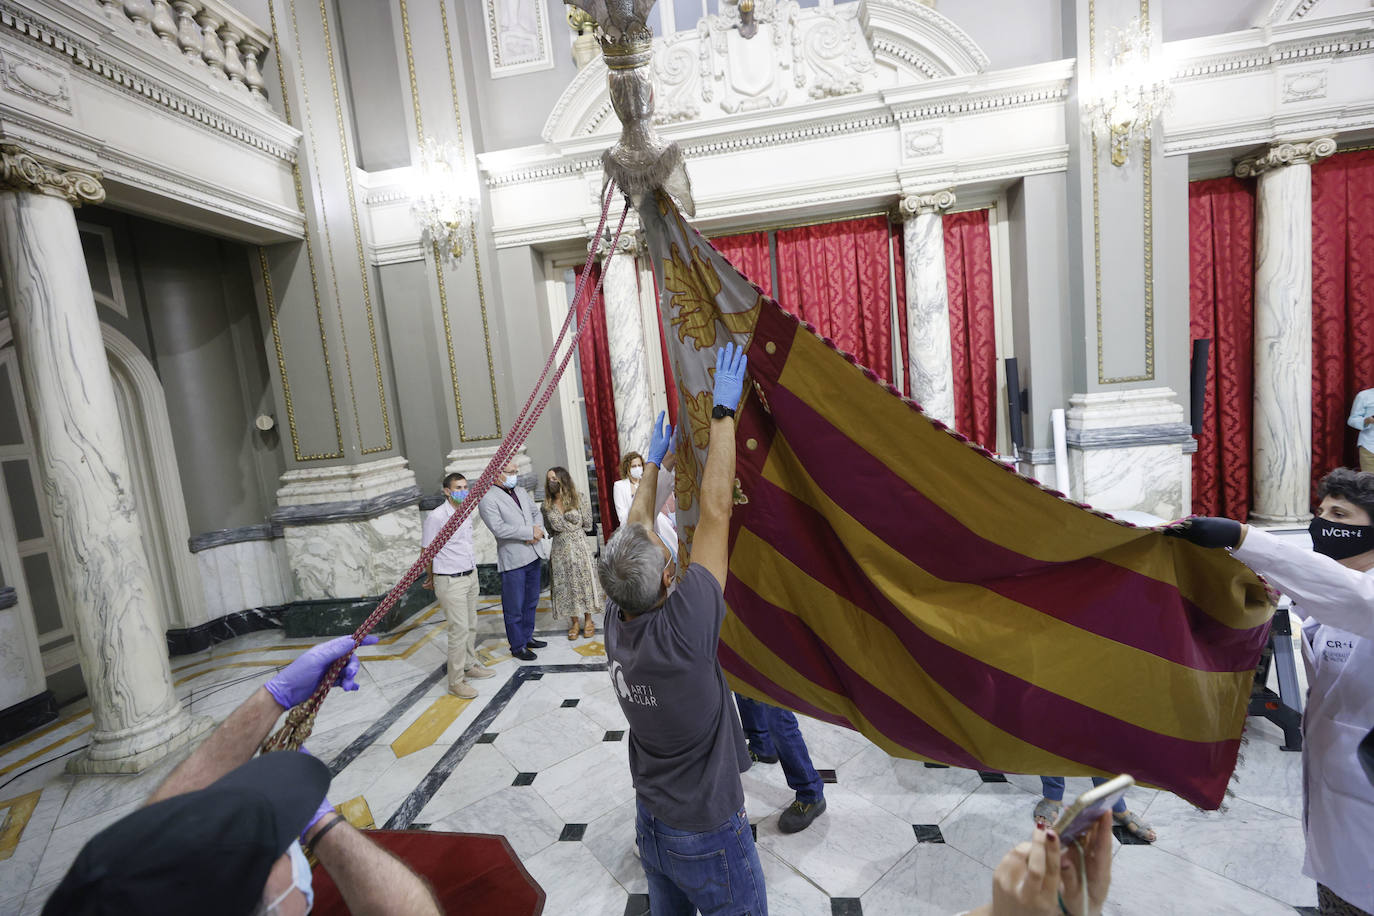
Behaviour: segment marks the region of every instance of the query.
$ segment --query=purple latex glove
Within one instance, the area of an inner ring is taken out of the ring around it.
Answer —
[[[298,657],[266,684],[265,688],[282,707],[288,709],[302,702],[312,694],[329,666],[338,659],[352,653],[354,649],[353,636],[342,636],[311,648]],[[358,690],[355,678],[360,666],[360,661],[355,654],[348,662],[335,684],[347,691]],[[369,635],[362,641],[361,645],[371,645],[378,642],[378,636]]]
[[[300,841],[304,846],[306,834],[326,815],[334,811],[333,807],[326,796],[321,801],[316,811],[305,826],[300,832]],[[304,746],[300,746],[297,751],[311,757],[315,756]],[[368,637],[375,641],[376,637]]]

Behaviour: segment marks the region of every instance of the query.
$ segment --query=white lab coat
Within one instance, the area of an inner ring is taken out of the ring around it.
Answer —
[[[1301,631],[1309,684],[1309,696],[1303,724],[1305,873],[1359,909],[1374,912],[1374,790],[1357,760],[1357,745],[1374,725],[1374,573],[1363,574],[1252,526],[1233,555],[1293,599],[1295,612],[1304,620]]]
[[[616,481],[613,486],[613,500],[618,524],[623,525],[632,505],[634,493],[630,479],[623,478]],[[659,470],[656,490],[654,511],[657,514],[674,490],[675,484],[674,472]]]

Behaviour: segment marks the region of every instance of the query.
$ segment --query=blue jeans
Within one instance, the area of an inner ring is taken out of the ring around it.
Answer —
[[[1044,797],[1053,801],[1063,801],[1066,783],[1064,777],[1049,777],[1041,776],[1042,790]],[[1127,809],[1124,795],[1116,803],[1112,809],[1114,813],[1124,813]],[[1093,786],[1100,786],[1109,780],[1101,777],[1092,777]]]
[[[796,793],[798,800],[805,804],[814,804],[823,797],[823,781],[814,767],[796,718],[792,712],[736,694],[741,723],[751,751],[760,756],[768,757],[777,756],[783,768],[788,786]]]
[[[744,808],[714,829],[695,833],[676,829],[655,818],[641,802],[637,802],[636,835],[641,862],[648,881],[650,908],[654,916],[691,916],[699,910],[703,916],[767,916],[766,894],[760,863]]]
[[[540,593],[540,560],[536,560],[522,567],[501,572],[502,602],[506,634],[512,653],[525,648],[534,631],[536,614]]]

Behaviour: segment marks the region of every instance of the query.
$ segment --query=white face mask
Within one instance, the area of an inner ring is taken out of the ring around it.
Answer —
[[[268,916],[276,916],[278,905],[295,890],[300,890],[306,899],[306,914],[312,910],[314,897],[311,868],[298,841],[293,841],[287,851],[292,867],[292,885],[264,908],[263,912]]]
[[[630,474],[631,478],[637,480],[641,478],[644,470],[642,466],[634,466],[630,468]]]
[[[518,482],[518,475],[512,474],[505,477],[503,486],[508,489],[514,488]]]

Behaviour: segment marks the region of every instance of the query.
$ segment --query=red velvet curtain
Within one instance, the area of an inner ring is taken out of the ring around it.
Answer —
[[[709,239],[711,244],[746,278],[762,289],[768,295],[772,295],[772,277],[768,238],[767,232],[755,232]]]
[[[1205,515],[1217,515],[1243,520],[1248,517],[1251,495],[1253,391],[1253,318],[1254,296],[1255,200],[1254,184],[1229,177],[1189,183],[1190,285],[1190,326],[1192,339],[1211,339],[1205,390],[1204,414],[1192,467],[1192,512]]]
[[[997,450],[997,366],[992,262],[988,211],[982,209],[944,215],[943,219],[955,403],[955,427],[965,436],[991,450]]]
[[[780,305],[810,323],[843,350],[884,379],[892,380],[891,295],[892,281],[888,218],[879,216],[777,231],[776,238]]]
[[[1312,481],[1314,486],[1327,471],[1340,466],[1357,466],[1356,431],[1345,425],[1354,395],[1363,389],[1374,387],[1374,149],[1337,154],[1312,166],[1313,275],[1312,280],[1313,342],[1312,409]]]
[[[578,357],[591,450],[597,478],[600,516],[604,532],[608,535],[615,527],[612,487],[619,474],[620,455],[611,377],[610,358],[603,297],[598,293],[578,347]],[[588,283],[588,288],[594,288],[599,278],[600,264],[594,264]],[[580,278],[583,268],[579,265],[575,271]]]

